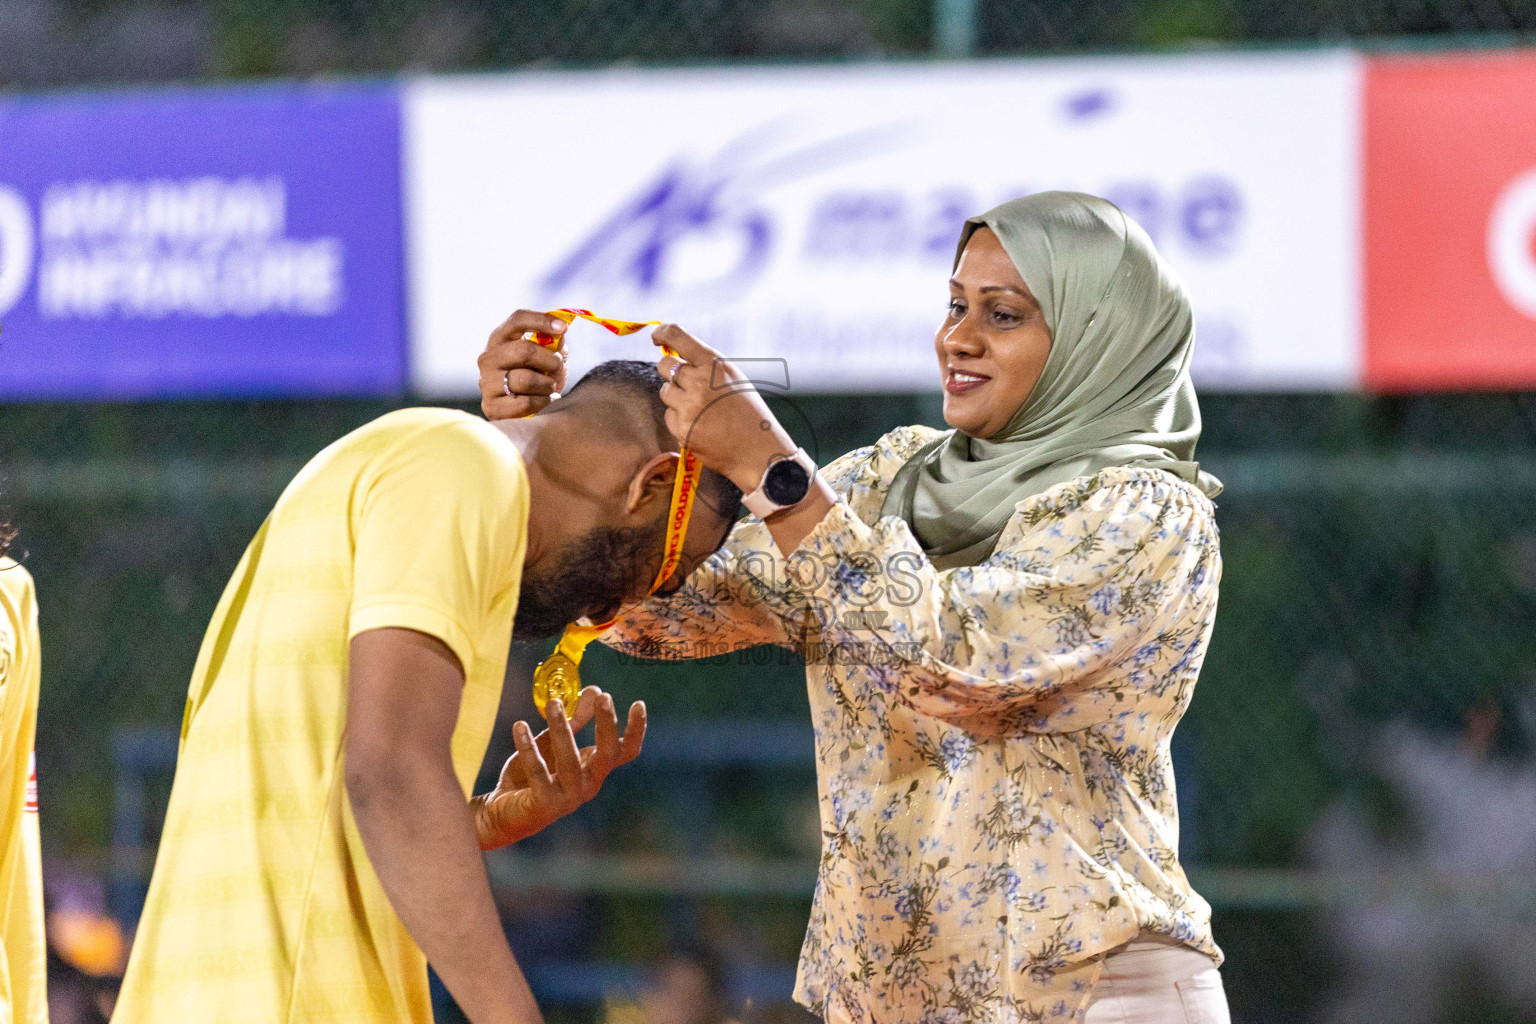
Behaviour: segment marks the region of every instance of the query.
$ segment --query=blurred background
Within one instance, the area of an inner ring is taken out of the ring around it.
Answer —
[[[492,326],[517,305],[588,305],[615,317],[675,316],[733,355],[784,358],[774,399],[786,423],[822,463],[904,423],[942,424],[928,346],[959,221],[1013,192],[1063,184],[1108,194],[1140,219],[1187,277],[1200,315],[1203,463],[1228,485],[1219,503],[1226,571],[1216,634],[1192,708],[1175,739],[1184,863],[1213,907],[1234,1021],[1536,1021],[1536,143],[1536,2],[1522,0],[834,0],[218,0],[214,2],[0,0],[0,508],[14,522],[40,597],[45,679],[36,747],[47,871],[54,1024],[97,1021],[108,1011],[156,851],[187,683],[203,629],[238,557],[289,477],[320,447],[387,410],[426,401],[474,410],[474,356]],[[768,650],[661,669],[593,650],[588,677],[653,709],[647,752],[579,814],[488,860],[511,940],[552,1022],[687,1024],[808,1021],[788,1000],[820,848],[803,672],[793,658]],[[500,726],[480,782],[492,785],[543,649],[514,647]],[[585,361],[646,351],[592,336]],[[440,992],[439,1020],[462,1020]]]
[[[1536,8],[1529,0],[943,0],[583,0],[510,4],[486,0],[236,0],[122,3],[109,0],[7,0],[0,8],[0,76],[11,87],[362,73],[607,65],[618,62],[759,60],[1039,54],[1176,47],[1395,41],[1419,45],[1515,42],[1532,31]]]

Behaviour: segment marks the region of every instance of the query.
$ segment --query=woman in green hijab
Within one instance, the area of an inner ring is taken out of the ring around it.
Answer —
[[[965,224],[936,345],[949,431],[904,427],[810,475],[797,470],[795,443],[729,361],[674,326],[655,333],[682,358],[661,360],[669,425],[706,464],[734,479],[760,514],[740,522],[723,548],[674,593],[625,612],[603,642],[644,657],[684,658],[771,642],[802,651],[815,727],[824,851],[795,997],[830,1022],[986,1024],[1082,1021],[1091,1024],[1228,1020],[1208,906],[1192,889],[1180,865],[1170,738],[1191,697],[1214,622],[1221,562],[1211,499],[1221,486],[1192,461],[1201,423],[1188,371],[1194,334],[1187,294],[1142,230],[1113,205],[1085,194],[1043,192],[1007,203]],[[495,337],[481,362],[487,415],[524,414],[562,386],[561,370],[519,337]]]

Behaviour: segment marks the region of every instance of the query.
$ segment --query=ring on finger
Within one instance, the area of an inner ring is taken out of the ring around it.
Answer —
[[[677,374],[682,367],[682,363],[679,362],[672,365],[669,371],[668,378],[668,382],[675,384],[675,378]]]
[[[510,368],[504,371],[503,380],[503,387],[505,395],[510,398],[516,397],[513,392],[510,386]]]

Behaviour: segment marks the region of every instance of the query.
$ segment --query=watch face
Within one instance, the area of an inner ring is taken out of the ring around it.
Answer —
[[[810,485],[810,474],[800,463],[786,458],[774,463],[768,470],[765,476],[762,487],[764,495],[776,505],[785,506],[797,504],[807,495]]]

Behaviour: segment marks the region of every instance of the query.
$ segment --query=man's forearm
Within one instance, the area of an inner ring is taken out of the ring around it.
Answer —
[[[348,790],[358,828],[371,862],[394,909],[472,1024],[535,1024],[543,1019],[511,952],[497,916],[471,814],[448,762],[438,765],[349,765]]]

